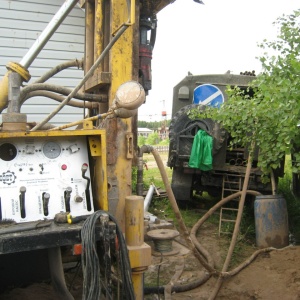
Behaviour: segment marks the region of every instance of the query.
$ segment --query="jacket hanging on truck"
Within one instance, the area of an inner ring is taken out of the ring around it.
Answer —
[[[207,132],[203,130],[199,130],[195,136],[194,139],[190,156],[189,163],[189,167],[193,168],[197,168],[203,171],[207,171],[212,169],[212,155],[213,139]]]

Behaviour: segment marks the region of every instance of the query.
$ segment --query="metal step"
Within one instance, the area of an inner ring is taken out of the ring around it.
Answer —
[[[241,191],[242,187],[242,176],[240,175],[230,174],[224,174],[223,176],[222,189],[222,198],[224,198],[224,191],[229,192],[232,194],[236,192]],[[225,207],[224,206],[220,208],[219,231],[219,237],[221,233],[225,233],[227,234],[230,232],[226,232],[222,231],[222,223],[226,222],[235,223],[237,218],[233,219],[223,218],[223,215],[224,211],[237,211],[239,210],[235,208]],[[234,200],[239,201],[240,197],[238,197]]]

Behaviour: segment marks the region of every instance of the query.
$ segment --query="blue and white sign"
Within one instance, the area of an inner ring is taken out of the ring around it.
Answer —
[[[214,85],[210,84],[205,84],[198,86],[194,91],[194,96],[193,103],[196,104],[208,105],[213,107],[220,108],[221,105],[224,101],[224,96],[222,92],[219,88]]]

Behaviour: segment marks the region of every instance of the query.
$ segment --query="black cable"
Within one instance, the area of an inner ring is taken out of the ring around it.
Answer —
[[[99,259],[97,254],[95,234],[95,227],[97,222],[102,214],[108,215],[110,220],[116,224],[116,233],[119,241],[121,273],[122,281],[122,293],[123,299],[130,300],[134,300],[135,298],[133,287],[131,269],[127,247],[123,234],[114,217],[105,211],[97,211],[85,220],[82,228],[81,235],[83,251],[82,257],[83,281],[83,300],[89,300],[100,299],[101,289],[102,287],[107,292],[100,276],[100,268]]]
[[[132,275],[130,263],[129,258],[128,251],[124,236],[116,220],[113,216],[109,215],[111,221],[112,221],[117,225],[116,227],[116,231],[119,243],[119,245],[121,252],[120,258],[121,266],[122,285],[123,295],[126,297],[123,299],[130,300],[134,300],[135,298],[133,287],[132,279]]]
[[[157,290],[158,298],[159,300],[160,288],[159,290],[160,284],[160,270],[163,259],[163,255],[161,252],[161,257],[159,266],[158,267],[157,285]]]
[[[73,267],[65,271],[67,272],[74,269],[75,268],[76,270],[74,275],[69,285],[68,289],[70,292],[72,288],[76,278],[78,277],[76,276],[78,276],[81,265],[81,263],[82,262],[78,261],[75,267]]]
[[[81,233],[83,252],[82,259],[83,279],[83,299],[89,300],[100,299],[101,291],[101,283],[100,272],[99,261],[96,249],[95,229],[95,225],[98,218],[96,214],[92,214],[89,218],[86,219],[84,223],[82,228]]]

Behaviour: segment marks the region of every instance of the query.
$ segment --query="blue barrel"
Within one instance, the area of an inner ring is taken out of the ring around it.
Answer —
[[[289,245],[289,238],[288,217],[287,208],[285,199],[279,195],[262,195],[260,196],[256,196],[254,203],[255,229],[256,233],[256,243],[257,247],[261,248],[270,247],[281,248]]]

